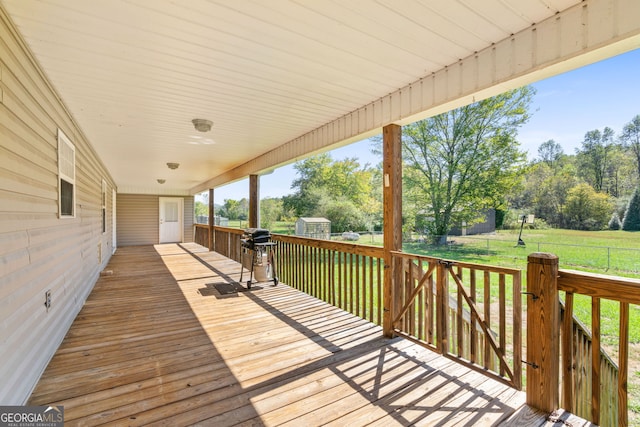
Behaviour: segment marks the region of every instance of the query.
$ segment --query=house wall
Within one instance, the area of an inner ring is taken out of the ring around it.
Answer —
[[[159,197],[172,197],[174,196],[138,194],[118,194],[116,203],[117,207],[117,238],[118,246],[124,246],[158,244],[159,240]],[[194,233],[193,229],[194,219],[194,196],[183,197],[184,203],[184,219],[183,242],[192,242]]]
[[[0,351],[0,405],[17,405],[25,403],[37,381],[64,337],[112,253],[113,180],[81,131],[71,117],[50,84],[42,73],[2,8],[0,8]],[[58,218],[58,185],[57,130],[62,130],[76,147],[76,181],[75,218]],[[107,231],[102,233],[101,199],[103,178],[107,184]],[[48,311],[44,303],[46,290],[51,290],[51,306]]]

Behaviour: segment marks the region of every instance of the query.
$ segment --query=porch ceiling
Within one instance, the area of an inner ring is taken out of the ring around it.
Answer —
[[[577,0],[405,0],[352,0],[348,1],[314,0],[185,0],[0,0],[69,110],[110,171],[121,192],[188,192],[197,186],[278,147],[463,59],[581,2]],[[196,132],[190,121],[198,117],[215,122],[211,133]],[[171,172],[165,163],[180,162],[180,168]],[[156,178],[167,179],[163,187],[156,183]]]

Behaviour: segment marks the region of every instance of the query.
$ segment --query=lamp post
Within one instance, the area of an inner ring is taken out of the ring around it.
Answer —
[[[534,220],[534,216],[533,214],[529,214],[527,215],[522,215],[521,222],[521,226],[518,238],[517,245],[515,246],[526,246],[524,241],[522,239],[522,234],[524,223],[533,224]]]

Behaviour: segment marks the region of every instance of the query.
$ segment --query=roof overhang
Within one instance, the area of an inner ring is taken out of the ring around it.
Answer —
[[[192,194],[283,165],[312,154],[378,134],[384,125],[409,123],[528,83],[640,47],[640,3],[636,0],[609,0],[383,1],[332,2],[308,0],[172,2],[168,0],[95,1],[75,0],[37,2],[33,0],[0,0],[79,126],[107,166],[121,193]],[[192,119],[210,119],[214,124],[210,132],[199,132],[193,127]],[[179,169],[168,170],[167,162],[180,163]]]

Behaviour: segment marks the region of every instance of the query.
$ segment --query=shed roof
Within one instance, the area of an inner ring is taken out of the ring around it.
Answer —
[[[320,217],[300,217],[297,221],[312,223],[328,223],[332,222],[329,219]]]

